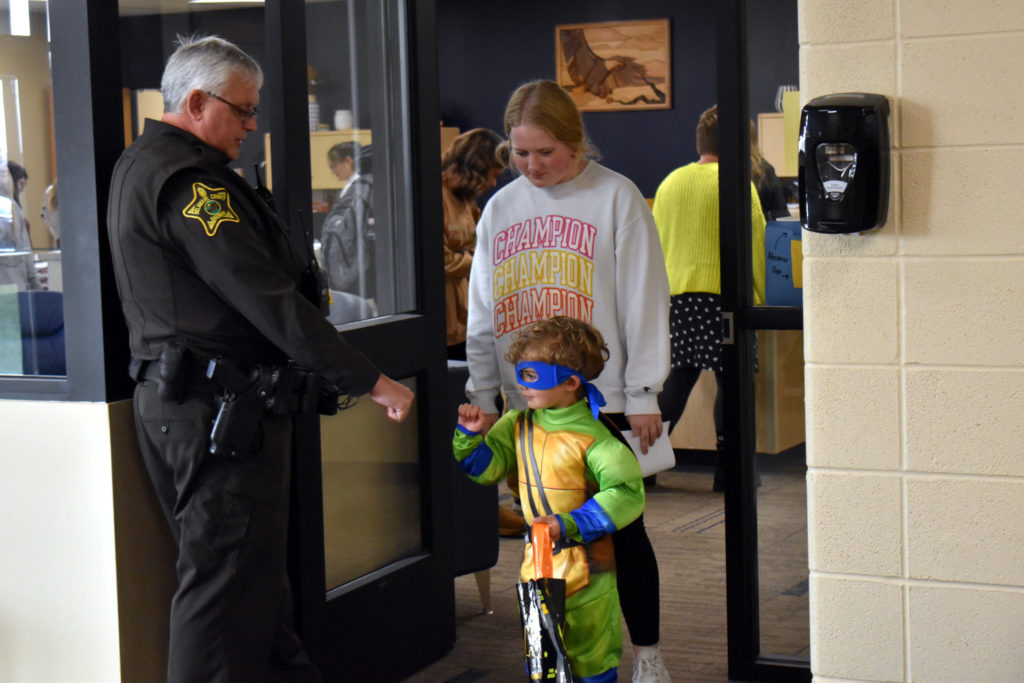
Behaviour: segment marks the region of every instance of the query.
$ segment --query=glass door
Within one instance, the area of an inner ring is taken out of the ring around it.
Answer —
[[[160,75],[177,35],[218,34],[250,53],[265,70],[257,130],[248,137],[233,168],[252,185],[267,185],[297,253],[314,253],[328,271],[332,300],[329,319],[387,375],[406,384],[417,394],[412,412],[402,424],[394,424],[368,396],[351,401],[333,417],[300,416],[295,419],[289,564],[298,628],[309,653],[327,680],[398,680],[442,655],[455,639],[450,530],[450,436],[447,432],[446,380],[439,160],[433,3],[396,0],[269,0],[265,3],[190,3],[185,0],[164,0],[157,10],[150,1],[119,0],[120,18],[123,71],[128,141],[141,131],[143,119],[161,116]]]
[[[397,426],[366,396],[332,416],[319,418],[298,433],[300,458],[296,468],[296,586],[303,636],[327,680],[400,680],[446,652],[454,641],[454,611],[449,518],[450,436],[447,432],[440,209],[439,138],[433,89],[437,71],[433,45],[433,2],[327,0],[267,5],[268,21],[284,49],[280,55],[284,130],[274,126],[265,140],[268,182],[287,198],[288,221],[299,225],[327,273],[332,301],[329,319],[388,375],[407,384],[418,396],[408,419]]]
[[[0,376],[23,378],[19,385],[40,390],[67,375],[64,321],[64,300],[59,222],[56,206],[56,142],[52,104],[53,85],[50,64],[50,28],[47,2],[27,3],[10,3],[10,12],[0,12]]]
[[[800,271],[800,229],[798,221],[770,221],[763,242],[751,246],[751,158],[752,132],[748,70],[748,13],[758,11],[757,3],[733,0],[717,4],[722,295],[730,342],[723,347],[724,380],[722,385],[725,428],[725,486],[729,679],[771,681],[810,681],[803,404],[802,314],[794,280]],[[764,262],[765,281],[753,275],[757,260]],[[751,55],[759,66],[765,61]],[[783,186],[788,179],[783,168]]]

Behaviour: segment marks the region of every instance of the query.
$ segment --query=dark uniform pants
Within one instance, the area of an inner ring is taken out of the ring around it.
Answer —
[[[178,587],[171,606],[168,681],[189,683],[287,681],[320,681],[320,676],[307,657],[292,626],[291,597],[285,573],[291,431],[291,417],[264,415],[250,455],[234,458],[211,456],[208,451],[210,430],[215,410],[214,395],[192,391],[181,404],[160,399],[155,382],[145,381],[137,386],[134,399],[135,419],[142,456],[178,546]]]

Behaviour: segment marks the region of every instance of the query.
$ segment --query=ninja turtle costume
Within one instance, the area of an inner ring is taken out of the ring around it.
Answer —
[[[563,637],[575,677],[601,677],[618,666],[622,646],[621,617],[615,574],[611,533],[635,520],[642,512],[646,501],[637,457],[602,424],[594,419],[590,406],[583,399],[566,409],[511,410],[499,419],[484,438],[459,426],[453,438],[454,455],[461,468],[476,482],[490,485],[504,480],[512,468],[518,468],[520,493],[527,522],[547,514],[547,508],[557,515],[563,531],[554,563],[554,577],[567,580],[566,621]],[[532,549],[527,542],[520,574],[521,581],[533,578]]]
[[[221,359],[247,376],[256,367],[281,368],[290,360],[320,376],[340,392],[358,395],[369,391],[381,375],[371,362],[341,338],[303,287],[303,262],[291,248],[285,229],[264,198],[227,166],[228,156],[180,127],[147,119],[144,133],[120,156],[111,179],[108,225],[114,268],[128,330],[133,361],[135,423],[143,459],[178,546],[178,587],[171,606],[168,681],[320,680],[291,626],[291,601],[285,570],[292,415],[256,410],[250,447],[245,452],[211,453],[211,428],[225,389],[205,375],[209,359]],[[172,372],[176,382],[166,382],[165,370]]]

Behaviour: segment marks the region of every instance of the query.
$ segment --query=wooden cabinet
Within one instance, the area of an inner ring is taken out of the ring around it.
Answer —
[[[784,113],[761,113],[757,115],[757,130],[759,147],[763,157],[774,167],[779,177],[796,177],[798,173],[798,157],[800,106],[800,91],[784,92],[783,101]]]
[[[760,369],[755,378],[755,398],[757,449],[760,453],[774,454],[805,442],[804,370],[803,339],[803,330],[763,330],[758,332]]]
[[[716,450],[716,435],[713,417],[713,408],[717,390],[715,375],[710,371],[702,371],[699,379],[691,391],[683,414],[670,436],[670,442],[675,449]]]
[[[445,152],[450,146],[452,142],[460,133],[460,129],[456,127],[447,127],[442,124],[440,130],[440,146],[442,157]]]
[[[756,447],[759,453],[774,454],[805,442],[803,336],[801,330],[763,330],[758,332],[759,371],[755,376],[755,393]],[[704,371],[691,393],[684,414],[670,437],[674,448],[713,450],[717,447],[713,417],[713,406],[717,389],[713,371]]]
[[[339,143],[353,141],[360,145],[369,145],[372,141],[372,132],[368,129],[344,129],[333,131],[319,131],[310,133],[311,174],[313,190],[328,189],[340,189],[344,186],[331,171],[327,159],[327,153],[333,146]]]
[[[327,151],[337,143],[354,141],[361,145],[369,145],[372,141],[372,131],[368,129],[344,129],[332,131],[316,131],[310,133],[311,177],[312,190],[320,190],[341,189],[343,185],[333,174],[330,170],[327,159]],[[266,181],[268,188],[273,189],[273,178],[271,156],[270,134],[266,133],[264,137],[266,164]]]
[[[763,158],[771,164],[776,170],[777,175],[782,177],[796,174],[795,169],[791,174],[786,166],[784,118],[783,113],[760,113],[757,118],[759,148]]]
[[[344,186],[331,172],[327,159],[327,154],[331,147],[342,142],[354,141],[360,145],[368,145],[372,143],[372,131],[368,129],[343,129],[331,131],[316,131],[310,133],[311,179],[311,189],[316,190],[339,190]],[[441,150],[442,154],[460,133],[460,128],[440,126]],[[271,156],[270,133],[264,135],[266,166],[266,181],[268,188],[273,189],[273,180]]]

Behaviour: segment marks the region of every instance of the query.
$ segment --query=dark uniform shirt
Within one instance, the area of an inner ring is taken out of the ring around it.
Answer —
[[[320,374],[338,388],[355,395],[369,392],[381,374],[366,357],[346,342],[324,316],[298,289],[303,267],[291,249],[283,225],[259,195],[227,165],[229,158],[180,127],[147,119],[144,133],[124,152],[114,168],[108,214],[108,227],[117,283],[129,331],[132,356],[140,360],[155,360],[169,342],[176,342],[204,357],[221,356],[244,368],[257,364],[274,364],[289,359]]]

